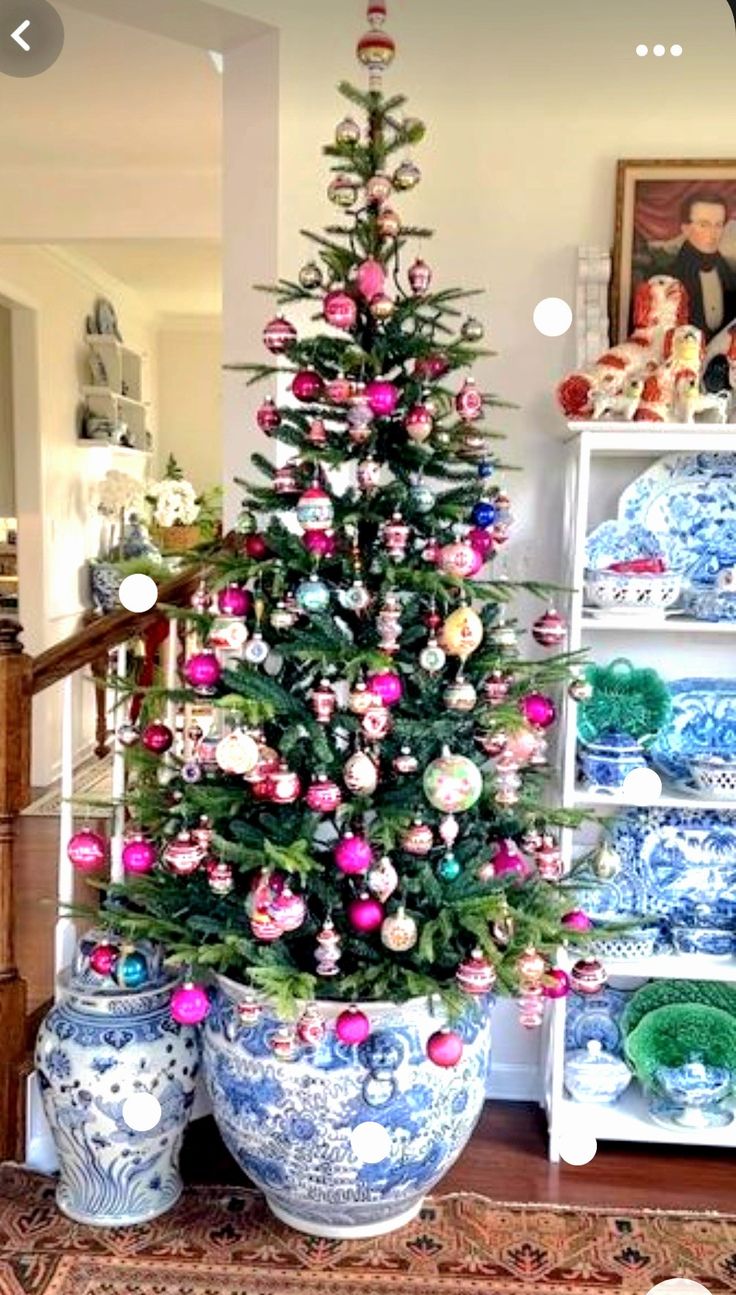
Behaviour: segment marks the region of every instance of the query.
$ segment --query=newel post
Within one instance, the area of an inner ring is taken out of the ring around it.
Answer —
[[[30,800],[30,748],[32,689],[32,661],[23,650],[20,625],[13,619],[0,618],[0,1159],[14,1158],[18,1154],[23,1125],[23,1096],[20,1067],[25,1053],[26,987],[15,965],[14,938],[14,842],[16,817]]]

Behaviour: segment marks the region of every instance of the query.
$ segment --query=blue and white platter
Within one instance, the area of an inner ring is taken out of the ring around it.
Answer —
[[[591,997],[575,994],[568,995],[565,1019],[565,1051],[569,1052],[584,1049],[591,1040],[599,1041],[605,1050],[617,1056],[623,1055],[623,1044],[620,1026],[620,1019],[632,990],[615,989],[608,986]]]
[[[583,906],[593,918],[609,918],[636,913],[644,917],[661,917],[664,933],[670,925],[718,927],[736,929],[736,811],[671,808],[667,809],[632,809],[616,817],[610,825],[610,845],[620,858],[621,867],[612,879],[584,891]]]
[[[702,755],[736,756],[736,679],[710,678],[686,678],[668,682],[672,705],[670,717],[650,748],[651,759],[659,770],[678,782],[687,783],[690,778],[692,759]]]
[[[670,560],[663,539],[642,525],[623,520],[606,520],[593,529],[586,539],[586,568],[592,571],[602,571],[608,569],[613,563],[630,561],[643,557],[664,557]]]
[[[655,534],[666,547],[671,568],[696,587],[712,586],[720,569],[736,565],[736,453],[705,452],[698,454],[667,455],[652,464],[624,490],[619,500],[618,515],[620,521],[639,524]]]

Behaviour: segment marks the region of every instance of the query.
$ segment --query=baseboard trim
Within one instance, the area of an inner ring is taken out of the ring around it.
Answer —
[[[512,1101],[539,1101],[542,1096],[542,1087],[540,1071],[537,1065],[520,1063],[497,1063],[492,1059],[486,1085],[486,1097],[497,1100]]]

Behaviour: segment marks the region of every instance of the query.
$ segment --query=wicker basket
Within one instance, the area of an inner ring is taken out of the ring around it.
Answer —
[[[188,525],[177,525],[170,527],[160,527],[153,524],[150,529],[151,537],[156,545],[164,552],[186,552],[197,546],[202,540],[200,527],[196,524]]]

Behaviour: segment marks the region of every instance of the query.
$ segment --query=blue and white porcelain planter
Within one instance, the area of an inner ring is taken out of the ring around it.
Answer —
[[[131,992],[102,993],[73,987],[68,971],[59,976],[56,1003],[45,1019],[38,1034],[35,1062],[45,1112],[52,1131],[60,1165],[56,1197],[60,1210],[75,1221],[98,1226],[127,1226],[141,1223],[169,1210],[183,1190],[177,1164],[183,1135],[191,1110],[199,1066],[199,1043],[196,1030],[176,1024],[169,1012],[172,984]]]
[[[452,1069],[440,1069],[426,1057],[427,1039],[445,1023],[440,1008],[434,1016],[425,997],[402,1004],[372,1003],[362,1005],[373,1026],[369,1038],[359,1046],[341,1044],[330,1025],[346,1004],[321,1000],[317,1008],[329,1027],[320,1043],[310,1046],[297,1042],[290,1060],[275,1055],[271,1044],[282,1023],[265,1003],[253,1024],[244,1023],[239,1007],[249,996],[245,988],[221,976],[212,1010],[204,1026],[204,1071],[218,1127],[235,1160],[265,1194],[272,1213],[292,1227],[318,1236],[356,1238],[383,1234],[406,1224],[419,1213],[424,1197],[452,1165],[465,1146],[482,1110],[490,1047],[489,1003],[480,1000],[477,1018],[471,1014],[457,1027],[465,1044],[460,1062]]]

